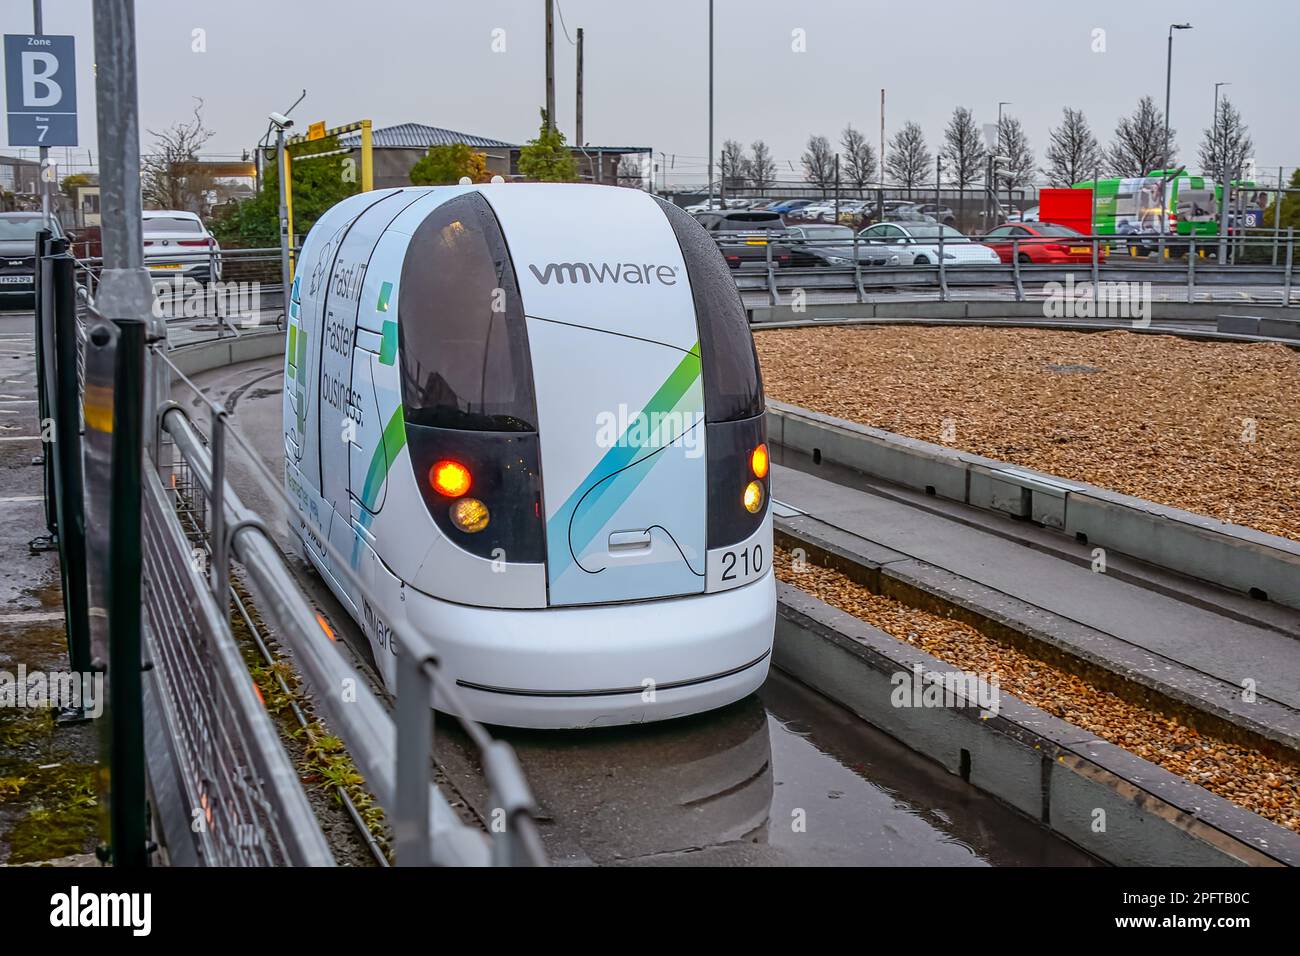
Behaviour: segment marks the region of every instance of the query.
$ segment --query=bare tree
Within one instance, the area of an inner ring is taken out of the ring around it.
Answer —
[[[843,172],[845,180],[859,192],[863,191],[867,185],[875,181],[878,160],[874,149],[866,140],[865,136],[850,124],[843,131],[840,142],[843,152]]]
[[[1102,165],[1103,156],[1096,137],[1092,132],[1082,111],[1066,107],[1061,125],[1051,130],[1046,155],[1047,165],[1041,169],[1052,185],[1064,188],[1079,182],[1092,179]]]
[[[1013,187],[1022,187],[1032,184],[1035,170],[1035,158],[1027,136],[1020,121],[1013,116],[1004,115],[1000,122],[998,138],[999,153],[1009,161],[1003,165],[1002,182]]]
[[[945,145],[943,152],[950,181],[961,189],[965,189],[982,179],[983,166],[987,153],[970,110],[963,107],[956,107],[944,133]]]
[[[1203,139],[1199,147],[1199,159],[1203,174],[1217,178],[1222,175],[1225,157],[1230,176],[1235,175],[1254,149],[1253,142],[1239,112],[1225,96],[1220,101],[1217,115],[1213,127],[1204,131]]]
[[[823,196],[834,181],[835,169],[835,155],[827,137],[819,135],[814,135],[809,137],[807,149],[801,158],[806,180],[822,189]]]
[[[896,182],[905,187],[910,198],[913,189],[919,187],[925,182],[934,159],[925,143],[923,132],[919,124],[909,121],[890,140],[886,161],[887,172]]]
[[[1175,161],[1175,130],[1170,129],[1167,142],[1164,136],[1164,115],[1156,106],[1152,96],[1143,96],[1133,114],[1120,119],[1115,131],[1114,140],[1106,152],[1106,160],[1111,172],[1119,177],[1143,177],[1166,162],[1172,167]]]
[[[160,132],[147,130],[155,139],[152,149],[143,155],[141,161],[141,183],[143,204],[150,208],[176,209],[202,213],[206,211],[208,193],[214,188],[215,176],[197,166],[200,149],[213,137],[213,132],[204,126],[201,114],[204,104],[202,99],[195,97],[194,118],[192,122],[176,124]]]
[[[760,193],[765,191],[775,184],[776,174],[776,165],[769,148],[763,140],[757,140],[751,144],[751,157],[749,161],[747,172],[749,180]]]
[[[728,139],[723,144],[719,167],[719,173],[724,189],[729,190],[743,188],[746,184],[749,163],[746,158],[743,145],[737,141]]]

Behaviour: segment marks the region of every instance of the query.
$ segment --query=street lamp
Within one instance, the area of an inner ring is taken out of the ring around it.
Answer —
[[[1216,154],[1218,150],[1219,131],[1218,126],[1218,115],[1219,87],[1232,84],[1229,80],[1222,82],[1216,82],[1214,85],[1214,110],[1212,124],[1213,137],[1212,141]]]
[[[1169,123],[1172,51],[1172,36],[1174,30],[1187,30],[1193,28],[1189,22],[1180,24],[1170,24],[1168,32],[1167,57],[1166,98],[1164,116],[1164,138],[1162,146],[1162,167],[1167,167],[1170,161],[1169,148]]]
[[[713,188],[712,171],[713,167],[714,99],[713,95],[714,77],[714,40],[713,36],[714,28],[713,0],[709,0],[708,15],[709,19],[708,36],[708,71],[709,75],[708,88],[708,148],[707,171],[708,208],[713,209]]]

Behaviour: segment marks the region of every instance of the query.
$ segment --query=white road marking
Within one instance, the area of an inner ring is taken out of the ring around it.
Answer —
[[[8,442],[25,441],[40,441],[42,437],[38,434],[34,435],[10,436],[0,436],[0,441]]]
[[[44,500],[42,495],[21,495],[17,496],[0,497],[0,504],[7,503],[18,503],[38,501]]]

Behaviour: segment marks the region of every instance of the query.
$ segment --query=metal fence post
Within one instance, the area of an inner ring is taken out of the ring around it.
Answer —
[[[1283,304],[1290,307],[1293,275],[1294,257],[1294,227],[1288,227],[1286,240],[1287,244],[1284,275],[1284,293]]]
[[[864,292],[861,265],[859,254],[859,236],[855,229],[853,236],[853,249],[854,271],[856,294],[856,301],[861,304],[865,299]]]
[[[143,320],[119,320],[112,404],[111,508],[109,525],[108,618],[109,652],[108,668],[112,742],[111,762],[111,808],[112,857],[115,866],[140,867],[148,864],[143,718],[141,489],[144,445],[143,399],[146,326]]]
[[[1020,268],[1019,245],[1018,238],[1013,237],[1012,242],[1013,247],[1012,251],[1013,261],[1013,274],[1015,293],[1015,300],[1018,302],[1024,301],[1024,293]]]
[[[1099,267],[1099,241],[1095,233],[1095,225],[1093,228],[1093,234],[1090,239],[1091,245],[1091,276],[1093,288],[1093,299],[1094,303],[1099,301],[1100,292]]]
[[[210,544],[212,565],[210,579],[213,594],[219,608],[225,613],[229,606],[229,567],[227,526],[224,498],[226,463],[226,411],[223,405],[217,404],[211,409],[212,477],[212,493],[209,497],[211,515]]]
[[[398,866],[427,866],[432,864],[430,785],[429,773],[433,739],[432,683],[424,671],[424,661],[403,649],[397,660],[396,747],[396,804],[393,822],[395,859]]]
[[[769,304],[774,306],[779,304],[779,297],[777,289],[774,271],[774,265],[772,253],[773,242],[769,235],[765,248],[766,268],[769,298]]]
[[[66,253],[48,261],[54,272],[51,283],[52,299],[44,304],[54,312],[54,366],[56,374],[54,397],[55,440],[47,455],[54,454],[57,494],[56,509],[68,648],[71,671],[84,674],[91,670],[88,608],[87,557],[79,407],[81,399],[78,372],[79,342],[76,309],[75,261]]]
[[[50,417],[50,402],[48,393],[47,368],[53,361],[49,332],[51,324],[47,321],[44,292],[45,259],[51,234],[47,229],[37,232],[34,248],[33,294],[34,298],[34,342],[38,412],[38,425],[43,434]],[[43,442],[40,460],[32,462],[42,466],[45,524],[49,536],[32,540],[31,547],[35,550],[49,550],[56,546],[57,530],[56,491],[52,451],[48,442]]]
[[[946,270],[945,266],[944,243],[944,225],[940,223],[938,229],[939,236],[938,251],[938,263],[939,297],[941,302],[947,300]]]
[[[1188,264],[1187,294],[1186,298],[1188,303],[1194,302],[1195,282],[1196,238],[1194,230],[1189,236],[1189,245],[1187,254]]]

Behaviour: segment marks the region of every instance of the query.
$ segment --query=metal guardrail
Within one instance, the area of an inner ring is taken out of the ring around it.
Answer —
[[[855,235],[850,239],[823,239],[798,237],[775,231],[763,241],[764,255],[732,269],[740,291],[765,292],[771,305],[781,304],[781,294],[798,290],[851,292],[857,302],[865,302],[874,294],[903,291],[936,292],[940,301],[947,301],[954,287],[1004,288],[1014,301],[1029,301],[1026,284],[1039,284],[1050,295],[1051,283],[1067,284],[1100,298],[1103,284],[1136,283],[1182,287],[1186,302],[1195,302],[1197,293],[1227,286],[1256,287],[1267,290],[1255,296],[1259,301],[1292,304],[1296,279],[1295,233],[1289,227],[1280,239],[1234,234],[1225,236],[1141,237],[1141,242],[1155,247],[1158,238],[1173,257],[1152,261],[1130,255],[1138,240],[1108,235],[1083,235],[1046,239],[1064,246],[1086,247],[1088,251],[1069,262],[1047,263],[1028,261],[1045,239],[1008,239],[996,243],[1010,247],[1010,262],[980,264],[949,261],[953,249],[968,249],[994,239],[979,235],[964,237],[959,243],[941,235],[933,241],[874,243]],[[891,256],[902,250],[921,248],[938,262],[921,264],[873,265],[862,262],[865,255]],[[724,252],[745,240],[717,235],[714,240]],[[795,260],[823,259],[824,265],[781,265],[783,257]],[[1225,262],[1217,261],[1220,248],[1226,249]],[[843,264],[824,262],[832,257],[845,259]],[[1275,266],[1266,260],[1271,257],[1280,260]]]

